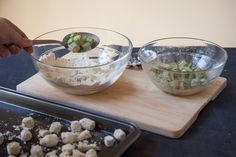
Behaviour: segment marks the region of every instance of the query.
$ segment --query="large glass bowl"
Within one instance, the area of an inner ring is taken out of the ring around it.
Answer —
[[[227,52],[223,48],[216,44],[205,40],[192,38],[182,37],[173,37],[153,41],[146,44],[139,50],[139,57],[141,61],[142,66],[144,70],[155,85],[162,90],[167,93],[175,95],[191,95],[197,93],[201,91],[210,84],[218,77],[219,77],[223,69],[227,59]]]
[[[69,28],[58,30],[52,31],[39,36],[34,39],[49,39],[62,40],[64,36],[74,32],[88,32],[96,35],[99,37],[100,41],[99,45],[94,49],[83,53],[74,53],[69,51],[68,49],[61,45],[56,43],[36,45],[34,46],[34,50],[32,56],[34,63],[42,77],[55,87],[63,91],[64,92],[79,95],[85,95],[95,93],[100,91],[115,83],[124,71],[128,63],[132,49],[132,44],[130,40],[125,36],[120,33],[113,31],[105,29],[99,28],[79,28]]]

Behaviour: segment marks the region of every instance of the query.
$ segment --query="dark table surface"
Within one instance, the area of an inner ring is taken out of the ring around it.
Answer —
[[[236,80],[233,79],[236,78],[236,48],[226,48],[229,56],[228,60],[222,75],[228,79],[228,83],[227,86],[219,96],[215,100],[211,102],[203,109],[195,123],[191,127],[180,139],[173,139],[145,131],[142,130],[141,136],[121,157],[236,157]],[[22,51],[19,55],[0,59],[0,86],[6,87],[12,89],[16,89],[16,85],[20,83],[36,73],[36,71],[33,66],[30,56]]]

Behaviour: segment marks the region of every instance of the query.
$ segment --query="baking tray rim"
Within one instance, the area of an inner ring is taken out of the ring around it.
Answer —
[[[54,106],[71,110],[76,111],[78,111],[91,116],[94,117],[108,121],[109,121],[123,125],[128,126],[132,131],[127,135],[126,140],[122,141],[122,145],[117,145],[116,149],[114,149],[109,153],[107,157],[111,155],[114,157],[118,157],[124,153],[139,137],[141,134],[141,132],[139,128],[135,123],[131,122],[124,121],[124,120],[118,117],[113,116],[109,115],[79,106],[78,106],[74,104],[62,102],[55,100],[51,100],[46,98],[28,94],[20,92],[15,90],[0,86],[0,94],[4,93],[8,95],[13,95],[16,97],[18,97],[32,101],[47,103]],[[40,112],[40,111],[32,109],[33,108],[28,108],[24,106],[17,105],[12,102],[9,102],[9,100],[3,99],[3,95],[0,95],[0,101],[6,102],[7,103],[16,105],[16,106],[30,110],[34,110],[36,112]]]

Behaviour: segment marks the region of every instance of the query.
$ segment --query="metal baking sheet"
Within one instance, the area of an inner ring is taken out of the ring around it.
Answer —
[[[72,120],[78,120],[85,117],[95,120],[96,124],[95,132],[92,132],[95,141],[101,142],[101,151],[98,151],[98,157],[118,157],[138,138],[140,134],[140,130],[134,124],[130,123],[114,118],[110,117],[106,117],[94,112],[87,111],[69,104],[63,104],[23,94],[17,92],[6,88],[0,87],[0,132],[8,135],[5,137],[5,141],[0,147],[0,152],[1,156],[8,156],[7,154],[6,145],[11,141],[17,141],[24,145],[23,150],[29,151],[31,146],[38,141],[36,131],[33,130],[33,139],[25,144],[14,135],[20,134],[20,131],[15,127],[21,124],[21,120],[25,117],[32,116],[35,120],[37,128],[48,128],[52,121],[60,121],[63,125],[62,131],[67,131],[67,128]],[[108,148],[104,146],[101,139],[106,135],[111,135],[116,128],[120,128],[125,131],[127,135],[124,141],[118,142],[114,147]]]

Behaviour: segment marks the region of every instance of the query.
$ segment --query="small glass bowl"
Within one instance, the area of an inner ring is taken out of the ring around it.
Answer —
[[[167,93],[180,96],[191,95],[197,93],[201,91],[209,85],[217,78],[219,77],[222,71],[227,60],[227,52],[223,48],[216,44],[209,41],[194,38],[182,37],[174,37],[170,38],[166,38],[152,41],[148,43],[141,47],[138,54],[141,61],[142,67],[152,81],[158,88]]]
[[[88,28],[79,27],[75,28],[69,28],[58,30],[53,31],[43,34],[35,39],[51,39],[62,40],[65,35],[75,32],[88,32],[97,35],[100,39],[100,43],[96,48],[86,52],[80,53],[75,53],[71,52],[63,46],[57,43],[36,45],[32,54],[32,57],[35,65],[42,77],[55,87],[67,93],[78,95],[86,95],[95,93],[100,91],[108,87],[118,80],[124,71],[128,63],[132,50],[132,44],[130,40],[125,36],[120,33],[113,31],[105,29],[99,28]]]

